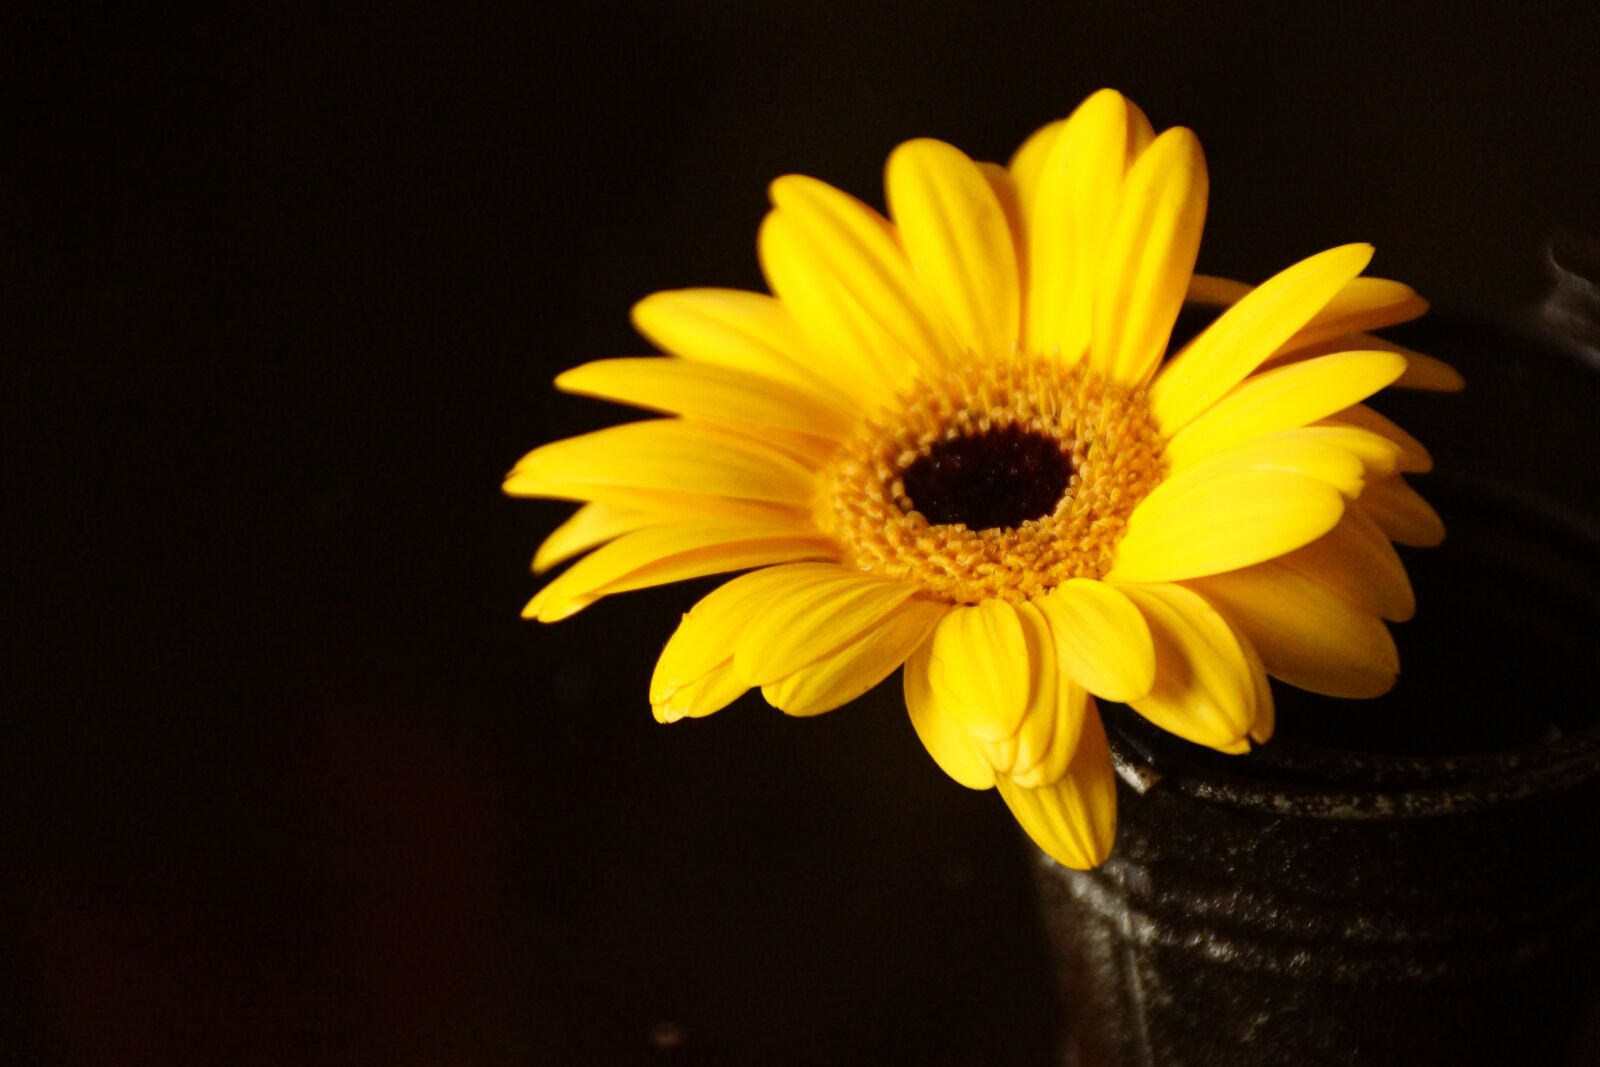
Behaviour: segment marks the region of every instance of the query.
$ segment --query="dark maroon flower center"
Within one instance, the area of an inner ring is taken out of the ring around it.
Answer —
[[[1017,526],[1026,520],[1042,518],[1052,513],[1068,487],[1072,473],[1071,460],[1055,439],[1017,426],[1002,426],[977,435],[944,440],[905,469],[902,475],[905,492],[913,507],[932,524],[963,524],[973,530]]]

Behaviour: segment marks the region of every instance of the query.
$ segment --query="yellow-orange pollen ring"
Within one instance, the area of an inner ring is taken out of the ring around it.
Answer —
[[[1082,361],[1070,366],[1054,358],[1017,353],[967,364],[940,379],[920,382],[858,428],[822,470],[816,516],[821,529],[840,544],[845,559],[872,573],[917,584],[928,597],[965,605],[998,598],[1017,603],[1041,595],[1070,578],[1104,576],[1133,508],[1165,477],[1163,442],[1143,393],[1105,380]],[[1049,514],[1016,525],[975,530],[959,523],[933,524],[916,508],[906,491],[903,473],[942,442],[981,435],[1008,426],[1055,440],[1072,469],[1065,492]]]

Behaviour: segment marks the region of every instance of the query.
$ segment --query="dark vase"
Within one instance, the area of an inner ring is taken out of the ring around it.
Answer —
[[[1226,757],[1165,736],[1124,708],[1107,709],[1107,724],[1119,773],[1119,837],[1112,859],[1098,872],[1073,872],[1042,858],[1037,874],[1043,912],[1061,976],[1064,1063],[1073,1065],[1600,1064],[1600,551],[1600,372],[1590,334],[1518,336],[1465,319],[1439,318],[1398,340],[1452,359],[1470,382],[1460,396],[1407,398],[1388,409],[1431,446],[1439,464],[1418,483],[1443,514],[1450,532],[1444,547],[1407,556],[1418,592],[1419,617],[1397,629],[1404,673],[1393,694],[1376,701],[1339,703],[1279,689],[1279,737],[1245,757]],[[1559,315],[1573,308],[1569,278]]]

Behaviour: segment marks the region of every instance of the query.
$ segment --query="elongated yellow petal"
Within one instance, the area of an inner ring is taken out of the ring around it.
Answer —
[[[763,694],[769,703],[790,715],[809,716],[831,711],[861,696],[902,665],[914,650],[922,646],[938,621],[949,609],[949,605],[921,600],[910,600],[870,627],[858,639],[778,681],[763,686]]]
[[[1069,363],[1081,357],[1089,342],[1094,284],[1115,219],[1129,162],[1129,106],[1120,93],[1103,89],[1088,98],[1073,112],[1052,142],[1039,173],[1030,213],[1029,271],[1024,334],[1027,350],[1042,353],[1058,352]]]
[[[733,668],[731,657],[688,684],[672,689],[661,701],[652,703],[652,713],[658,722],[671,723],[686,717],[697,718],[709,715],[726,707],[748,691],[748,687]]]
[[[926,641],[908,657],[903,674],[904,698],[914,730],[938,766],[956,782],[971,789],[982,790],[994,787],[995,776],[978,743],[967,731],[961,720],[935,696],[929,673],[931,662],[931,642]]]
[[[1154,683],[1155,669],[1154,647],[1144,617],[1121,592],[1106,583],[1075,577],[1036,602],[1048,620],[1055,640],[1055,649],[1064,670],[1092,693],[1113,701],[1126,702],[1147,694]]]
[[[888,158],[886,188],[889,207],[913,267],[935,305],[942,311],[959,341],[980,355],[1008,354],[1019,337],[1019,295],[1016,254],[1003,206],[979,166],[956,148],[936,140],[922,139],[904,143]]]
[[[1123,586],[1123,591],[1146,617],[1156,647],[1157,673],[1155,685],[1148,695],[1130,703],[1139,713],[1163,729],[1196,743],[1223,750],[1238,750],[1238,743],[1246,737],[1255,718],[1257,683],[1230,623],[1202,597],[1182,585]]]
[[[595,550],[540,590],[524,609],[522,616],[549,623],[569,617],[607,595],[709,575],[777,563],[832,558],[838,550],[828,541],[815,535],[799,535],[787,527],[738,522],[711,521],[646,528],[625,535]]]
[[[1041,788],[1028,789],[1003,776],[996,780],[997,789],[1022,828],[1041,849],[1062,865],[1081,870],[1098,867],[1110,854],[1115,837],[1116,815],[1116,781],[1106,737],[1097,711],[1091,708],[1085,719],[1082,734],[1069,769],[1056,783]]]
[[[937,704],[952,714],[979,740],[999,741],[1015,734],[1029,705],[1030,664],[1025,636],[1014,608],[1008,602],[992,600],[973,606],[958,606],[941,620],[932,637],[929,679]]]
[[[1436,358],[1368,333],[1342,334],[1314,344],[1279,350],[1264,366],[1279,366],[1337,352],[1356,350],[1382,350],[1396,353],[1406,360],[1406,370],[1392,383],[1395,387],[1441,392],[1455,392],[1465,387],[1464,379],[1454,367]]]
[[[1191,131],[1181,127],[1165,130],[1132,166],[1123,189],[1118,215],[1096,280],[1090,363],[1114,381],[1143,385],[1158,365],[1182,304],[1199,246],[1209,191],[1207,171],[1199,141]]]
[[[1394,473],[1400,460],[1401,448],[1392,441],[1378,434],[1351,426],[1335,426],[1325,422],[1272,434],[1262,441],[1308,443],[1338,448],[1354,455],[1368,474],[1381,476]]]
[[[580,508],[545,539],[536,552],[532,566],[534,574],[542,574],[560,563],[632,530],[662,522],[635,510],[597,503],[589,503]]]
[[[762,270],[772,291],[778,295],[805,335],[813,350],[829,352],[846,364],[836,372],[851,381],[856,404],[862,411],[873,412],[911,381],[903,362],[885,356],[886,332],[872,317],[871,309],[861,307],[833,275],[793,219],[779,211],[771,211],[758,230],[758,247]]]
[[[980,161],[979,167],[997,200],[1005,217],[1016,262],[1017,289],[1019,302],[1025,298],[1028,284],[1027,225],[1017,183],[1010,172],[998,164]],[[1019,305],[1018,330],[1023,319],[1024,308]]]
[[[1232,471],[1251,470],[1274,470],[1299,474],[1326,482],[1348,498],[1358,497],[1365,483],[1365,466],[1354,452],[1336,443],[1304,436],[1304,430],[1290,430],[1258,437],[1206,455],[1198,460],[1174,467],[1173,478],[1210,478]]]
[[[1009,760],[1005,773],[1017,784],[1030,788],[1039,788],[1057,782],[1066,772],[1081,737],[1085,716],[1093,713],[1093,702],[1087,691],[1061,666],[1057,639],[1045,615],[1035,603],[1027,602],[1017,605],[1018,618],[1023,624],[1033,665],[1029,710],[1015,736],[1000,745],[1006,746]]]
[[[688,685],[731,658],[750,621],[776,592],[836,578],[848,572],[841,565],[817,562],[771,566],[734,578],[708,593],[684,616],[658,659],[650,686],[650,700],[654,705],[665,701],[675,689]]]
[[[1403,358],[1388,352],[1347,352],[1263,372],[1245,381],[1170,439],[1166,453],[1175,467],[1263,434],[1300,427],[1324,417],[1361,400],[1393,381],[1405,368]]]
[[[1423,444],[1400,426],[1367,405],[1357,404],[1334,413],[1324,422],[1329,425],[1357,427],[1378,435],[1394,443],[1400,450],[1395,465],[1396,470],[1411,473],[1425,473],[1433,468],[1433,459]]]
[[[1273,562],[1188,583],[1219,608],[1252,643],[1269,673],[1292,685],[1325,695],[1347,698],[1372,698],[1390,690],[1398,672],[1398,655],[1388,630],[1378,618],[1321,584],[1281,564]]]
[[[1390,621],[1406,621],[1414,615],[1416,604],[1414,593],[1404,566],[1389,539],[1361,507],[1349,507],[1339,523],[1325,536],[1280,558],[1282,563],[1337,592],[1364,609]]]
[[[850,432],[854,421],[850,411],[767,377],[730,367],[670,358],[634,357],[599,360],[569,370],[556,377],[555,386],[566,392],[586,395],[644,408],[737,427],[775,427],[799,433],[836,439]]]
[[[1254,701],[1253,716],[1249,732],[1250,740],[1263,744],[1270,740],[1275,731],[1275,701],[1265,667],[1253,644],[1239,627],[1232,626],[1234,635],[1245,658],[1254,688]]]
[[[1340,492],[1324,481],[1280,470],[1229,470],[1214,476],[1175,475],[1154,490],[1132,513],[1107,577],[1122,582],[1152,582],[1175,581],[1249,565],[1307,544],[1332,528],[1345,508]]]
[[[897,380],[917,367],[938,372],[957,354],[947,330],[929,311],[929,300],[887,220],[857,199],[816,179],[791,174],[773,181],[769,192],[776,209],[796,227],[797,246],[804,251],[804,269],[825,276],[832,284],[824,288],[832,297],[827,309],[810,309],[800,317],[802,326],[809,329],[808,315],[821,312],[848,325],[843,331],[866,339],[874,347],[867,355],[881,363]],[[830,335],[842,332],[838,326],[827,328]]]
[[[981,743],[986,757],[997,772],[1034,787],[1047,784],[1064,772],[1081,729],[1081,689],[1062,677],[1053,635],[1043,613],[1032,602],[1014,605],[1027,645],[1030,668],[1029,704],[1017,733],[1000,741]],[[1065,701],[1074,697],[1078,698],[1077,714],[1063,714]],[[1061,688],[1064,679],[1068,688]]]
[[[765,685],[776,682],[850,644],[909,600],[915,588],[909,584],[842,570],[837,574],[821,581],[774,590],[739,639],[735,654],[735,667],[751,685]]]
[[[692,361],[735,369],[769,378],[848,406],[859,406],[858,398],[863,395],[851,362],[834,352],[814,350],[782,302],[767,294],[725,289],[702,288],[657,292],[636,303],[631,315],[635,328],[663,351]]]
[[[1061,119],[1045,125],[1026,138],[1010,159],[1008,168],[1015,181],[1023,218],[1027,220],[1031,216],[1045,165],[1055,141],[1066,124],[1066,119]]]
[[[506,479],[504,490],[510,495],[587,498],[577,487],[612,485],[637,489],[680,491],[808,507],[814,488],[813,473],[788,455],[734,432],[675,419],[625,424],[554,442],[532,451],[520,461]]]
[[[1429,304],[1407,285],[1390,279],[1367,277],[1358,277],[1350,280],[1303,329],[1299,330],[1284,345],[1281,351],[1293,351],[1345,334],[1361,333],[1411,320],[1425,313]]]
[[[1446,537],[1443,521],[1433,507],[1399,475],[1388,478],[1373,480],[1358,503],[1390,539],[1400,544],[1415,547],[1434,547]]]
[[[1240,383],[1320,310],[1351,279],[1360,274],[1373,255],[1372,245],[1351,243],[1302,260],[1255,288],[1234,304],[1163,368],[1150,389],[1151,409],[1164,433],[1170,436]]]

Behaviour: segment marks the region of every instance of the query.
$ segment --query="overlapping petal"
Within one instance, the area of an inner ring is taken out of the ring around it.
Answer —
[[[1099,866],[1109,855],[1115,838],[1116,812],[1116,786],[1109,748],[1099,714],[1092,709],[1085,719],[1082,735],[1066,774],[1052,784],[1030,789],[1002,776],[995,781],[1001,795],[1017,821],[1039,847],[1058,862],[1073,869],[1089,869]]]

